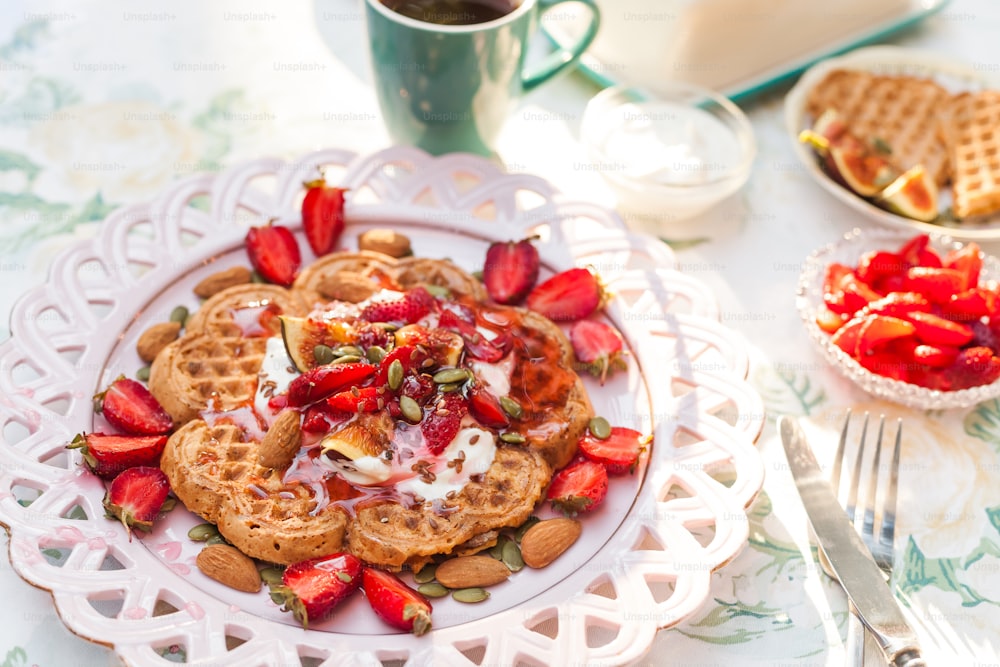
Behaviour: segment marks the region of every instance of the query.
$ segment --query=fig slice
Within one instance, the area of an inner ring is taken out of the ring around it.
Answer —
[[[922,165],[918,165],[898,177],[883,190],[877,199],[878,204],[899,215],[924,222],[932,222],[938,215],[938,190],[933,180]]]

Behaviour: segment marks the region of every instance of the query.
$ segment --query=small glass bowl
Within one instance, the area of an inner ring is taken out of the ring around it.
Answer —
[[[809,335],[829,363],[867,392],[879,398],[917,409],[941,409],[968,408],[986,400],[1000,397],[1000,380],[988,384],[955,391],[934,390],[876,374],[866,369],[848,354],[831,342],[832,336],[821,329],[816,322],[816,316],[823,304],[823,285],[826,268],[832,261],[855,267],[863,253],[874,250],[894,250],[916,235],[913,231],[884,229],[866,230],[854,229],[838,241],[814,252],[804,262],[797,289],[796,304]],[[984,254],[980,282],[1000,279],[1000,260],[993,256]],[[930,246],[943,256],[948,250],[961,248],[963,244],[945,235],[930,234]]]
[[[611,87],[599,93],[588,103],[581,121],[581,139],[587,148],[591,164],[586,166],[602,175],[617,195],[619,208],[627,222],[636,221],[642,229],[656,233],[658,227],[695,217],[740,189],[748,180],[756,150],[753,130],[745,114],[726,98],[710,90],[684,82],[667,82],[654,94],[639,88],[623,86]]]

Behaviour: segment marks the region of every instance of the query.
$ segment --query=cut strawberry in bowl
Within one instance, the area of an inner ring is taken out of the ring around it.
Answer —
[[[1000,259],[984,254],[975,243],[962,245],[946,237],[893,230],[854,230],[838,242],[819,250],[806,259],[799,281],[796,304],[808,333],[829,363],[863,389],[880,398],[922,409],[964,408],[1000,396],[999,356],[1000,349],[997,281],[1000,277]]]

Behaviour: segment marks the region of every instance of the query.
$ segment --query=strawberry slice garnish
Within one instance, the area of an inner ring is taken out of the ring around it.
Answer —
[[[152,529],[152,525],[167,498],[170,488],[168,478],[158,467],[148,466],[139,466],[125,469],[113,479],[104,498],[103,503],[108,518],[116,518],[124,525],[131,541],[132,528],[146,532]]]
[[[867,354],[879,345],[889,341],[913,335],[916,331],[914,324],[909,321],[889,316],[868,315],[865,319],[859,333],[857,345],[857,353],[859,357]]]
[[[882,279],[902,273],[909,267],[898,254],[882,250],[876,250],[864,254],[859,261],[856,273],[858,278],[871,286]]]
[[[271,597],[283,600],[283,611],[291,611],[304,628],[308,628],[310,622],[318,622],[330,615],[334,608],[361,586],[364,565],[356,556],[346,553],[338,553],[300,562],[288,566],[283,572],[281,585],[271,586]]]
[[[907,271],[905,283],[908,291],[920,293],[931,302],[937,304],[947,304],[953,295],[966,290],[966,274],[956,269],[935,268],[918,266],[911,268]]]
[[[282,225],[269,225],[251,228],[246,236],[245,242],[249,259],[253,267],[266,281],[289,288],[297,276],[301,263],[301,256],[298,244],[291,231]]]
[[[603,289],[596,275],[586,268],[574,268],[555,275],[538,285],[529,293],[526,302],[528,308],[543,315],[552,321],[571,321],[584,319],[600,307],[605,297]]]
[[[580,457],[555,474],[547,492],[547,498],[558,508],[569,515],[592,510],[602,503],[607,493],[608,485],[608,472],[603,464]]]
[[[370,322],[383,322],[400,324],[411,324],[419,320],[436,308],[437,304],[436,299],[424,288],[419,286],[408,291],[401,298],[384,301],[375,301],[366,306],[359,315],[359,319]]]
[[[570,331],[570,338],[576,359],[580,362],[583,368],[593,375],[600,378],[600,383],[603,385],[609,372],[616,369],[625,370],[627,367],[622,356],[623,341],[620,334],[611,326],[603,322],[592,320],[580,320],[574,324]]]
[[[446,309],[441,312],[439,319],[439,327],[443,329],[457,333],[462,337],[466,351],[474,358],[491,363],[498,361],[504,357],[507,351],[504,345],[498,345],[494,342],[487,339],[477,328],[474,324],[464,319],[452,310]],[[496,340],[501,342],[507,340],[498,336]]]
[[[318,258],[333,251],[345,227],[343,207],[345,189],[327,186],[322,178],[304,183],[307,189],[301,208],[304,232],[310,247]]]
[[[468,392],[468,406],[470,414],[481,424],[491,428],[500,429],[509,426],[510,422],[509,418],[502,408],[498,398],[484,386],[476,384],[471,387]]]
[[[393,574],[366,566],[363,575],[363,586],[366,597],[375,613],[384,621],[395,628],[411,632],[419,637],[431,629],[431,621],[432,607],[429,601],[421,594],[408,586]]]
[[[487,250],[483,273],[483,282],[490,297],[499,304],[517,304],[531,291],[537,282],[540,262],[538,250],[531,242],[538,237],[530,237],[517,242],[496,242],[491,244]]]
[[[428,352],[423,346],[409,345],[402,345],[395,348],[385,356],[379,364],[375,374],[374,384],[379,387],[388,383],[388,370],[394,361],[399,361],[405,376],[413,370],[422,368],[425,361],[430,358]]]
[[[640,456],[651,440],[651,436],[644,436],[637,431],[624,427],[613,427],[608,437],[602,440],[588,432],[580,440],[578,444],[579,451],[588,459],[603,465],[609,474],[621,474],[634,471]]]
[[[85,464],[94,474],[106,479],[111,479],[126,469],[139,466],[158,466],[160,457],[167,441],[167,435],[139,436],[127,436],[98,433],[81,434],[77,435],[67,447],[80,450]]]
[[[943,318],[930,313],[920,312],[912,312],[906,316],[915,328],[915,335],[922,342],[932,345],[940,345],[960,347],[970,342],[974,336],[974,332],[970,326]]]
[[[374,412],[381,409],[385,406],[384,390],[375,386],[360,388],[354,387],[350,390],[339,392],[327,398],[327,405],[334,410],[348,413],[369,412]]]
[[[929,235],[925,234],[920,234],[907,241],[900,249],[897,253],[904,262],[912,267],[921,266],[919,267],[941,268],[943,264],[940,257],[934,249],[929,246],[930,240]]]
[[[105,391],[95,396],[95,407],[113,427],[132,435],[160,435],[168,433],[173,426],[172,419],[156,399],[142,383],[120,375]]]
[[[317,402],[335,393],[350,387],[358,385],[375,373],[375,367],[365,362],[354,362],[341,364],[318,366],[297,377],[290,382],[288,388],[288,405],[292,407],[303,407]]]
[[[972,241],[956,250],[950,250],[946,255],[943,261],[944,268],[955,270],[963,274],[965,289],[977,287],[983,262],[982,253],[978,245]]]
[[[454,392],[444,394],[426,415],[419,425],[428,449],[434,455],[440,454],[452,441],[459,432],[462,419],[468,410],[468,404],[462,396]]]

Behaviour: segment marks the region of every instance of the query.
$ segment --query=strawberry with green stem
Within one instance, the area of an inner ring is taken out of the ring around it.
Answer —
[[[570,339],[577,361],[581,363],[584,370],[599,378],[601,385],[605,383],[608,373],[617,370],[623,370],[627,368],[623,355],[623,341],[621,336],[612,326],[600,321],[587,319],[576,322],[570,330]]]
[[[127,468],[140,466],[158,466],[160,457],[167,441],[167,435],[139,436],[128,436],[99,433],[80,434],[76,436],[67,448],[80,450],[85,465],[95,474],[106,479],[111,479]]]
[[[307,190],[301,206],[303,228],[308,244],[316,256],[320,257],[333,251],[345,228],[344,211],[344,196],[346,189],[328,186],[322,175],[320,178],[303,183]]]
[[[132,435],[162,435],[168,433],[173,426],[172,419],[156,399],[143,384],[122,375],[115,379],[105,391],[94,396],[95,410],[102,413],[111,426]]]
[[[300,562],[288,566],[282,574],[282,584],[271,586],[272,599],[279,600],[284,604],[283,611],[291,611],[304,628],[308,628],[310,623],[319,622],[331,614],[336,606],[358,589],[362,581],[363,562],[349,553],[338,553]]]
[[[132,529],[146,532],[150,531],[157,516],[164,507],[170,490],[169,482],[166,476],[158,467],[146,466],[127,468],[113,479],[104,497],[103,504],[108,518],[118,519],[125,527],[131,541]]]
[[[411,632],[419,637],[431,629],[432,625],[431,619],[432,607],[429,601],[422,594],[408,586],[393,574],[366,566],[363,576],[363,589],[371,607],[382,620],[395,628]]]

